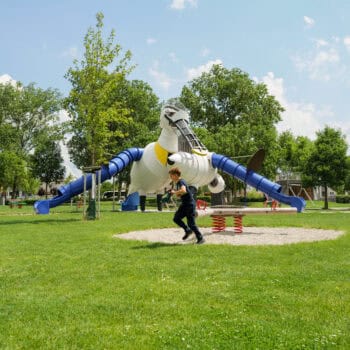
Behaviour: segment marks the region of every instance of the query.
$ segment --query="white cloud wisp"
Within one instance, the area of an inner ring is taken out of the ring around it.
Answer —
[[[203,73],[205,72],[209,72],[213,65],[222,65],[223,62],[219,59],[215,59],[217,60],[208,61],[207,63],[194,68],[191,68],[187,70],[187,79],[190,80],[191,80],[198,77]]]

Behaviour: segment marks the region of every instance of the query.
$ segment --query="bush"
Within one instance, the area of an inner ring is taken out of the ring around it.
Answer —
[[[23,202],[27,205],[31,206],[35,205],[33,204],[39,199],[27,199],[23,201],[21,202]]]
[[[243,196],[239,198],[239,201],[242,202],[264,202],[266,199],[264,195],[260,192],[248,192],[246,198]]]
[[[336,203],[350,203],[350,196],[348,195],[337,195],[336,198]]]

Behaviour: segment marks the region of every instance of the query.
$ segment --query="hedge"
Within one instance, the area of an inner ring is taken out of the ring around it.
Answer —
[[[350,203],[350,196],[348,195],[337,195],[336,198],[336,202],[339,203]]]

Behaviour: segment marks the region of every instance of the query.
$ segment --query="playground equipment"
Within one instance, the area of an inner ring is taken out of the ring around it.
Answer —
[[[225,231],[227,226],[226,223],[226,218],[229,217],[233,218],[233,228],[235,233],[239,234],[243,232],[243,217],[247,215],[268,214],[297,214],[298,209],[293,207],[289,208],[248,208],[202,208],[197,210],[198,216],[211,216],[212,220],[212,232],[216,233]]]
[[[73,197],[83,193],[84,189],[84,175],[82,177],[66,185],[62,186],[58,189],[58,195],[48,200],[42,200],[35,202],[34,207],[37,214],[48,214],[50,209],[69,201]],[[143,150],[138,148],[130,148],[120,153],[110,160],[108,165],[102,166],[100,172],[100,179],[101,183],[112,178],[112,176],[120,172],[128,165],[134,161],[138,161],[142,157]],[[85,189],[87,190],[91,189],[92,183],[92,175],[88,174],[85,179]]]
[[[99,178],[102,183],[123,170],[127,165],[132,164],[131,175],[131,181],[127,198],[122,204],[122,210],[128,211],[137,210],[139,205],[145,211],[146,193],[157,193],[158,210],[161,210],[164,188],[168,187],[169,181],[168,170],[174,166],[179,167],[189,186],[196,188],[206,185],[212,193],[221,193],[225,187],[224,179],[218,173],[218,169],[265,193],[279,202],[290,205],[300,212],[306,207],[304,198],[287,196],[281,193],[281,186],[263,177],[249,168],[248,169],[225,156],[209,152],[189,127],[189,115],[187,111],[182,105],[176,102],[166,104],[162,109],[160,116],[161,133],[157,141],[149,144],[143,149],[137,148],[131,148],[123,151],[111,159],[109,164],[101,167]],[[84,179],[80,178],[58,189],[58,195],[52,199],[39,201],[34,204],[36,212],[40,214],[47,214],[51,208],[61,204],[84,191]],[[181,135],[191,149],[191,153],[179,151],[178,138]],[[92,177],[90,173],[85,182],[85,189],[90,189],[92,184]]]
[[[100,217],[100,187],[101,181],[100,177],[101,173],[101,166],[92,166],[90,167],[84,167],[83,170],[84,183],[83,200],[83,218],[89,220],[93,220]],[[86,184],[88,175],[91,179],[91,191],[90,195],[88,199],[88,205],[86,209],[86,205],[87,200],[86,195]],[[97,196],[97,201],[95,200]]]
[[[208,161],[208,151],[189,127],[189,115],[185,108],[177,102],[171,104],[167,104],[162,108],[160,119],[161,133],[157,141],[149,144],[145,147],[142,157],[138,162],[133,163],[131,171],[131,181],[129,189],[129,195],[122,205],[122,210],[136,210],[140,203],[141,210],[145,210],[146,193],[157,193],[158,208],[161,207],[161,200],[164,193],[164,189],[169,185],[169,176],[168,171],[173,165],[178,165],[181,170],[182,175],[190,186],[197,188],[204,185],[209,185],[210,192],[219,193],[224,189],[224,181],[221,176],[217,173],[217,169],[213,168]],[[192,150],[192,154],[184,152],[179,153],[179,146],[178,139],[180,134],[183,137]],[[183,158],[189,161],[185,164],[175,164]]]

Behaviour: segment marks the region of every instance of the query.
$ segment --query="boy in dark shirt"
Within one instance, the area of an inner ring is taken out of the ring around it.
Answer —
[[[181,204],[175,214],[173,220],[177,225],[184,229],[185,233],[182,239],[185,240],[193,233],[195,233],[197,240],[196,244],[201,244],[205,242],[205,241],[195,222],[195,202],[192,194],[188,187],[187,183],[181,177],[181,172],[179,168],[172,168],[169,172],[170,177],[174,184],[176,188],[171,190],[171,193],[174,194],[181,199]],[[182,219],[186,216],[187,222],[187,226]]]

